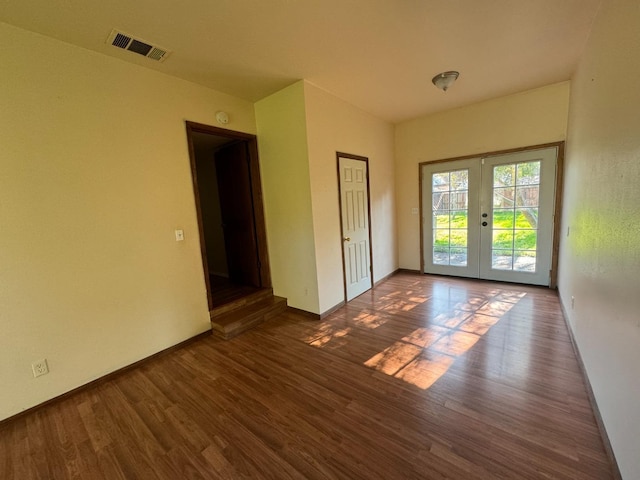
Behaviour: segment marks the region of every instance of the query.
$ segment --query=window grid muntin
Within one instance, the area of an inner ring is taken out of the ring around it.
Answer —
[[[432,263],[437,265],[460,267],[466,267],[468,259],[468,195],[469,169],[459,169],[445,172],[434,173],[431,178],[432,192]]]
[[[519,162],[493,166],[492,216],[492,239],[491,249],[492,259],[491,268],[495,270],[513,270],[521,272],[535,273],[538,238],[537,222],[539,208],[540,174],[541,161]],[[529,223],[529,228],[522,227],[523,219]],[[505,212],[508,223],[505,224]],[[531,225],[531,221],[535,221],[535,226]],[[524,245],[527,248],[516,248]]]

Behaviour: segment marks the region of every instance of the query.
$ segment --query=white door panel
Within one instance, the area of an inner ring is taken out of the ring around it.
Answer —
[[[343,157],[339,157],[340,192],[342,223],[342,234],[346,292],[346,301],[350,300],[372,287],[370,257],[369,212],[367,174],[367,161]]]

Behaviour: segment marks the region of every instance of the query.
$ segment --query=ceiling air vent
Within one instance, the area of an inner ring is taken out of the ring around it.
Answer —
[[[106,43],[116,47],[142,55],[153,60],[161,62],[165,60],[171,52],[160,47],[152,45],[142,40],[135,38],[131,35],[120,32],[114,29],[109,36]]]

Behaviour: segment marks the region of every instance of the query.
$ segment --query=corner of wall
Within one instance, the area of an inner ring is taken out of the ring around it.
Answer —
[[[316,314],[320,313],[319,305],[315,246],[312,209],[304,89],[304,81],[300,81],[255,103],[258,144],[262,178],[266,226],[273,287],[276,295],[286,297],[290,306]]]

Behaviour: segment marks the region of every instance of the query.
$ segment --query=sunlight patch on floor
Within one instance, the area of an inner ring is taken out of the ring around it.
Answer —
[[[449,331],[449,329],[437,325],[434,325],[417,329],[409,335],[404,337],[402,341],[414,344],[423,348],[429,347],[437,340]]]
[[[400,341],[394,344],[365,362],[365,366],[373,367],[377,370],[389,375],[393,375],[419,355],[423,351],[420,347]]]
[[[373,301],[382,314],[365,309],[359,309],[357,300],[346,306],[343,314],[323,321],[304,341],[314,347],[349,351],[350,336],[368,330],[375,330],[384,325],[396,314],[412,311],[418,306],[432,300],[423,311],[427,325],[415,329],[365,361],[364,365],[377,371],[399,379],[423,389],[427,389],[446,373],[456,359],[467,352],[524,297],[527,293],[494,289],[484,296],[468,295],[464,292],[451,289],[441,295],[429,296],[414,292],[391,292]],[[442,311],[434,316],[433,309]],[[410,318],[417,318],[415,311]]]
[[[444,312],[434,317],[431,325],[419,328],[368,360],[364,364],[379,371],[410,383],[422,389],[427,389],[446,373],[457,358],[467,352],[510,310],[527,294],[518,292],[504,292],[496,289],[494,298],[471,297],[460,302],[455,303],[451,311]]]
[[[374,314],[363,312],[354,318],[353,321],[355,325],[368,328],[373,329],[385,324],[389,319]]]
[[[423,389],[427,389],[447,371],[456,358],[453,357],[426,350],[394,376]]]
[[[337,328],[330,324],[327,323],[322,325],[320,329],[316,334],[309,337],[306,342],[310,345],[318,347],[322,347],[335,340],[347,336],[351,331],[350,327],[343,328],[341,327]]]
[[[412,292],[405,292],[401,295],[397,296],[401,292],[394,292],[377,300],[378,308],[385,312],[391,313],[408,312],[429,300],[430,296],[421,296]]]

